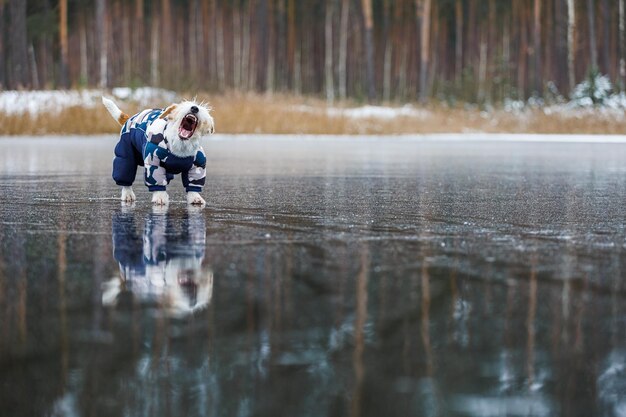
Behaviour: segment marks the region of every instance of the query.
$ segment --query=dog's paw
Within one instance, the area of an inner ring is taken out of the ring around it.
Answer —
[[[205,206],[206,204],[205,200],[203,199],[201,195],[197,192],[189,191],[191,192],[187,192],[187,200],[188,204],[193,205]]]
[[[154,193],[153,191],[152,202],[155,206],[156,205],[164,206],[169,204],[169,196],[166,191],[155,191]]]
[[[121,201],[125,203],[132,203],[136,201],[136,197],[132,189],[132,187],[128,186],[124,186],[123,188],[122,186],[121,197]]]

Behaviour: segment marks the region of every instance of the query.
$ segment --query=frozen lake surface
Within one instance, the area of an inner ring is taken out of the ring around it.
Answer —
[[[520,143],[515,136],[488,141],[448,138],[216,137],[204,142],[208,163],[205,209],[187,209],[179,177],[168,188],[172,201],[167,210],[154,210],[139,175],[135,188],[139,200],[133,207],[123,206],[109,172],[116,136],[81,138],[1,138],[0,175],[0,414],[10,416],[523,416],[626,416],[626,145],[621,138],[591,138],[610,143],[591,143],[579,137],[574,143],[540,137]]]

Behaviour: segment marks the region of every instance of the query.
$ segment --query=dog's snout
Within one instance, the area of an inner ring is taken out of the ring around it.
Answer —
[[[197,113],[199,112],[199,108],[196,106],[192,106],[190,110],[191,110],[192,113]]]

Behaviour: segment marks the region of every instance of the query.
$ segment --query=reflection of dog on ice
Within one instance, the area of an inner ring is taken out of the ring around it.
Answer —
[[[115,213],[112,220],[114,256],[120,267],[120,277],[116,277],[103,284],[103,305],[116,305],[121,296],[126,293],[143,303],[155,303],[169,315],[177,317],[182,317],[208,306],[212,297],[213,273],[202,266],[205,253],[205,243],[206,230],[204,217],[201,212],[191,213],[181,221],[177,221],[181,230],[177,231],[174,222],[170,221],[167,213],[152,213],[146,217],[142,243],[136,232],[133,213]]]

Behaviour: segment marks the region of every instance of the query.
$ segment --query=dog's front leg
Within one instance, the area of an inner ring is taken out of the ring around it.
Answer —
[[[206,202],[198,192],[190,191],[188,192],[187,193],[187,200],[188,204],[194,205],[205,206]]]
[[[122,187],[121,196],[121,201],[127,203],[131,203],[135,202],[136,198],[136,197],[131,186],[124,186]]]
[[[169,197],[166,191],[154,191],[153,194],[152,199],[152,203],[155,205],[164,206],[169,204]]]

